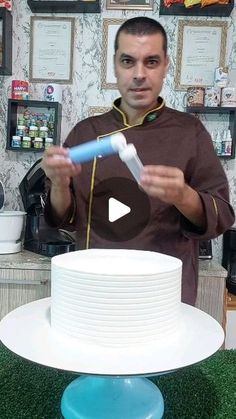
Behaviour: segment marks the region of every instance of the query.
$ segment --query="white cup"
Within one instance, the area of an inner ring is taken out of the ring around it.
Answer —
[[[44,100],[47,101],[53,102],[57,102],[61,103],[62,101],[62,86],[58,84],[54,84],[52,83],[47,85],[44,91]]]
[[[223,89],[222,87],[221,100],[221,106],[224,107],[236,107],[236,88],[234,87],[224,87]]]
[[[221,94],[221,90],[220,87],[219,87],[210,86],[205,88],[204,106],[209,107],[216,107],[220,105]]]

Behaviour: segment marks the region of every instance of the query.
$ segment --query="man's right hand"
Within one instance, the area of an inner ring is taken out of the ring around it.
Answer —
[[[69,187],[71,177],[78,175],[81,171],[81,164],[73,164],[68,157],[68,150],[65,148],[57,146],[52,146],[47,150],[45,152],[42,161],[42,168],[47,176],[51,181],[53,187],[60,189],[64,189]]]
[[[72,201],[70,185],[71,178],[77,175],[81,172],[81,164],[73,164],[68,157],[68,150],[62,147],[55,146],[51,146],[48,150],[45,151],[42,161],[42,168],[45,172],[46,176],[50,179],[51,183],[50,194],[50,200],[52,209],[57,218],[62,219],[64,215],[70,206]]]

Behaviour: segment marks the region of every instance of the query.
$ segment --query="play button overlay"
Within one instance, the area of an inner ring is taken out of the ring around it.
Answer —
[[[150,214],[150,202],[147,195],[139,186],[136,181],[119,177],[115,177],[99,182],[94,189],[92,204],[91,225],[91,229],[102,238],[114,242],[121,242],[130,240],[139,235],[149,222]]]
[[[108,218],[110,222],[113,222],[124,216],[130,212],[132,210],[128,206],[122,203],[116,199],[115,198],[111,198],[109,199]]]

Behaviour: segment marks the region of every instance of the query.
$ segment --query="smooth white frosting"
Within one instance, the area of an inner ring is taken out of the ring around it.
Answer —
[[[116,249],[89,249],[56,256],[52,258],[52,286],[51,327],[56,331],[87,342],[95,342],[101,345],[129,345],[143,343],[162,338],[169,334],[174,332],[178,325],[181,297],[181,284],[182,262],[178,259],[154,252]]]

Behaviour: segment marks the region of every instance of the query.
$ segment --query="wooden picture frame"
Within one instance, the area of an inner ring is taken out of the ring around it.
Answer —
[[[109,9],[122,10],[153,10],[153,0],[106,0],[106,9],[111,10]]]
[[[10,12],[6,9],[4,8],[0,8],[0,75],[11,75],[12,73],[12,16]]]
[[[68,84],[72,84],[73,64],[74,32],[75,19],[70,17],[49,17],[33,16],[31,18],[30,35],[30,53],[29,76],[29,81],[43,83],[44,82]]]
[[[227,31],[227,22],[222,21],[192,20],[179,20],[178,27],[178,31],[176,64],[175,85],[176,89],[183,90],[190,86],[200,86],[204,87],[213,85],[214,81],[214,73],[216,68],[224,66],[225,62]]]
[[[27,0],[28,5],[33,13],[39,13],[100,13],[100,5],[99,0],[52,0],[54,1],[48,0]]]
[[[88,115],[89,117],[92,116],[100,115],[107,112],[111,110],[111,107],[95,106],[90,106],[88,109]]]
[[[114,42],[117,30],[121,25],[124,21],[124,19],[103,19],[103,27],[102,32],[103,36],[102,41],[103,48],[101,62],[101,87],[107,89],[117,89],[117,85],[116,80],[114,73],[114,66],[113,62],[114,56]]]

